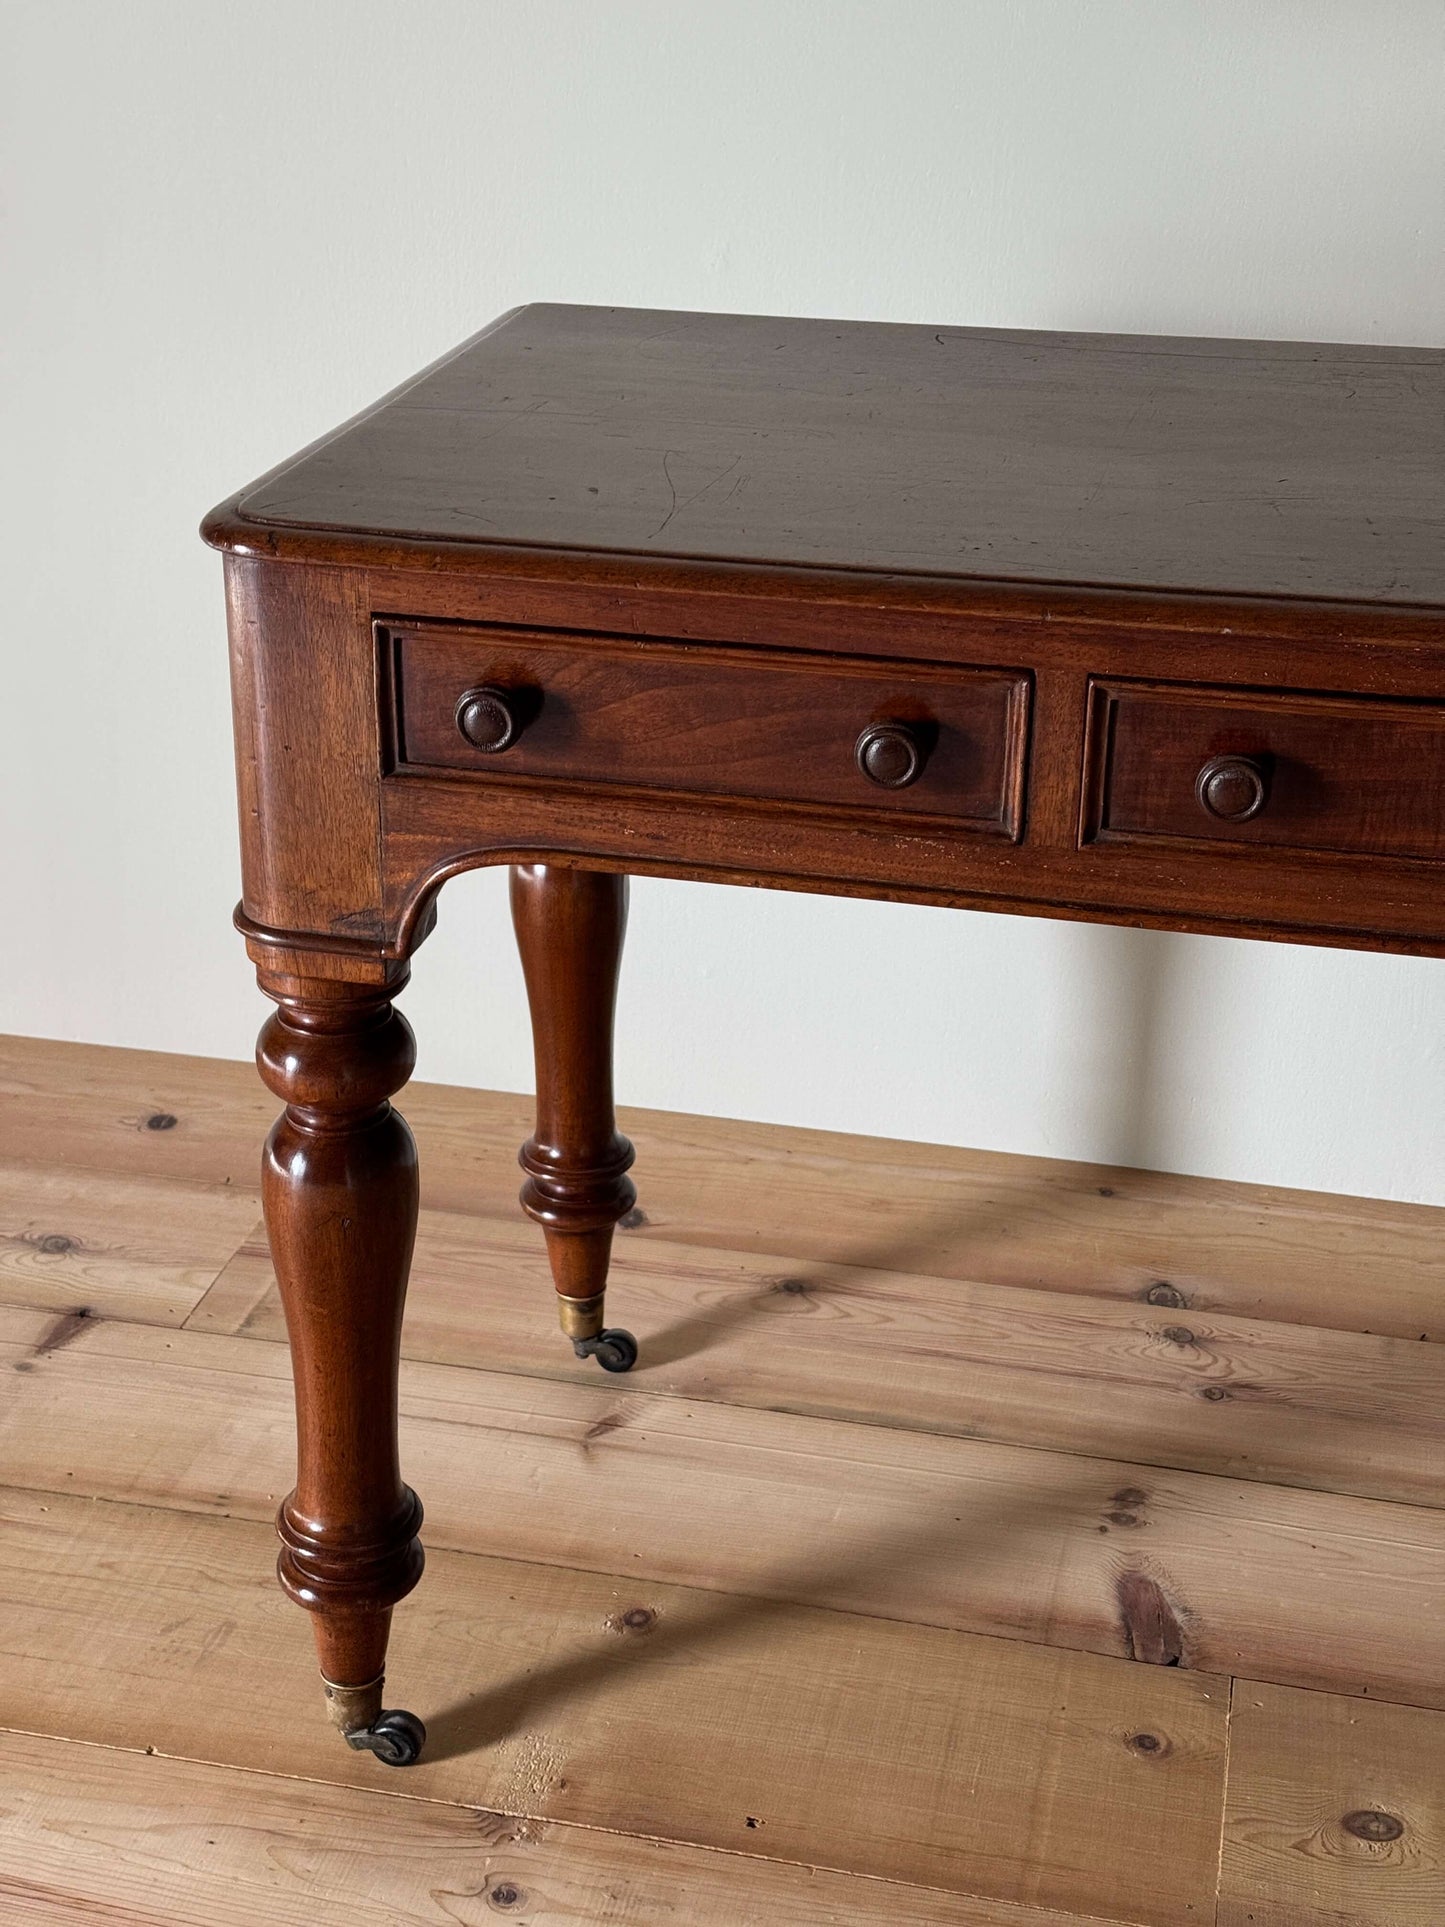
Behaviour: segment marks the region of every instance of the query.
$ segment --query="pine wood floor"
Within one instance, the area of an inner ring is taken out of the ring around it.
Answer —
[[[541,1245],[514,1207],[525,1099],[416,1085],[403,1102],[422,1147],[425,1204],[407,1325],[403,1460],[427,1507],[428,1576],[395,1618],[390,1696],[428,1721],[428,1753],[404,1775],[340,1747],[325,1724],[305,1623],[273,1585],[271,1515],[290,1478],[290,1404],[283,1328],[258,1219],[256,1151],[274,1106],[247,1066],[9,1038],[0,1059],[0,1921],[205,1927],[676,1925],[680,1927],[1101,1927],[1440,1927],[1445,1894],[1445,1213],[1415,1207],[636,1112],[640,1212],[619,1238],[609,1307],[643,1342],[643,1364],[625,1381],[576,1364],[556,1332]]]

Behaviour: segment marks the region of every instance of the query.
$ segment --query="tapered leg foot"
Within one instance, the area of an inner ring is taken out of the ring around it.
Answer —
[[[526,1177],[521,1193],[522,1207],[544,1230],[563,1330],[578,1355],[616,1373],[630,1370],[639,1353],[631,1333],[604,1327],[605,1292],[614,1225],[635,1204],[636,1192],[628,1175],[634,1148],[615,1126],[612,1062],[614,1012],[627,907],[627,879],[598,872],[533,865],[512,868],[512,909],[532,1017],[537,1091],[537,1127],[519,1154]]]
[[[392,1609],[422,1575],[421,1504],[400,1478],[397,1444],[397,1384],[402,1312],[417,1215],[417,1158],[411,1134],[388,1100],[405,1083],[415,1059],[411,1032],[383,990],[324,978],[274,977],[262,971],[262,986],[279,1004],[258,1041],[258,1064],[269,1087],[287,1103],[268,1140],[261,1179],[268,1234],[286,1315],[295,1385],[298,1450],[297,1484],[278,1512],[280,1583],[311,1616],[330,1716],[350,1744],[397,1765],[416,1759],[425,1731],[411,1714],[383,1711],[382,1686]]]
[[[329,1717],[351,1749],[371,1751],[387,1765],[413,1765],[425,1743],[426,1729],[421,1720],[406,1710],[383,1708],[384,1674],[380,1673],[364,1684],[339,1684],[327,1677],[323,1658],[322,1681]],[[335,1653],[334,1628],[318,1622],[318,1645]],[[385,1625],[381,1629],[381,1643],[384,1649]],[[389,1612],[381,1617],[389,1622]]]

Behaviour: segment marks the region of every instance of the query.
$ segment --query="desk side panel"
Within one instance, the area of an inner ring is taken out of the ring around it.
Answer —
[[[303,934],[314,944],[378,951],[382,938],[379,797],[380,751],[374,646],[363,576],[347,571],[227,556],[226,574],[245,918],[266,929]]]

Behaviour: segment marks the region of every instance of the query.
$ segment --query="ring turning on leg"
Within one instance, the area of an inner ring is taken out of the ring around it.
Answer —
[[[631,1369],[638,1352],[630,1333],[604,1327],[605,1290],[614,1226],[635,1204],[636,1192],[628,1175],[634,1148],[615,1128],[612,1053],[616,992],[627,910],[627,880],[611,874],[539,864],[514,867],[511,874],[512,911],[531,1010],[537,1085],[536,1129],[519,1154],[526,1177],[521,1193],[522,1207],[544,1230],[563,1330],[579,1357],[591,1357],[614,1373]]]
[[[287,1105],[269,1136],[263,1162],[263,1200],[271,1249],[286,1315],[296,1393],[298,1463],[296,1488],[280,1506],[278,1573],[285,1591],[311,1614],[330,1714],[349,1743],[396,1765],[415,1760],[425,1732],[411,1714],[383,1712],[381,1696],[391,1611],[422,1575],[421,1504],[400,1478],[396,1422],[401,1319],[417,1215],[417,1163],[412,1133],[388,1101],[410,1075],[415,1053],[410,1028],[390,1004],[390,991],[324,978],[274,977],[262,971],[261,985],[279,1006],[262,1031],[256,1054],[263,1079]]]

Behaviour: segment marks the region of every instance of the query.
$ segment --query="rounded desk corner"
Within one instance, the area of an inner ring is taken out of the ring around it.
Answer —
[[[247,556],[270,555],[273,547],[266,528],[247,519],[240,508],[241,495],[234,495],[210,510],[203,518],[199,526],[199,536],[211,548],[223,553]]]

